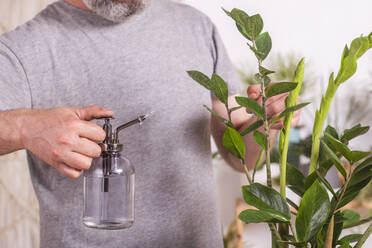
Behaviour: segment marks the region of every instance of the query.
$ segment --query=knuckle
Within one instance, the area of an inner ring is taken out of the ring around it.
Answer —
[[[69,120],[67,123],[68,128],[71,130],[77,130],[80,126],[80,121],[78,120]]]
[[[92,155],[97,158],[98,157],[100,157],[102,150],[100,146],[98,145],[96,145]]]
[[[103,141],[106,137],[106,133],[100,126],[97,131],[97,138],[99,141]]]
[[[56,160],[60,159],[62,157],[61,154],[60,150],[57,148],[52,148],[51,151],[50,150],[53,159]]]
[[[68,145],[69,146],[73,144],[73,142],[71,138],[65,135],[62,135],[58,137],[58,144],[64,145]]]
[[[281,106],[278,104],[273,104],[272,109],[273,113],[277,113],[281,112]]]

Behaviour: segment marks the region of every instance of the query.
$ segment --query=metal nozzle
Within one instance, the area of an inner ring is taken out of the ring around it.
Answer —
[[[110,117],[104,118],[105,120],[105,125],[104,123],[103,128],[106,132],[106,136],[105,140],[100,144],[102,151],[108,152],[106,151],[111,151],[113,152],[118,151],[118,152],[122,151],[122,144],[120,144],[118,137],[120,131],[131,126],[135,124],[141,124],[150,115],[140,115],[135,119],[124,124],[116,128],[116,129],[113,133],[112,130],[112,126],[109,120],[114,118]]]

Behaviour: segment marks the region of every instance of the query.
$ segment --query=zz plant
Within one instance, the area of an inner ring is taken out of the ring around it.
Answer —
[[[247,40],[249,49],[253,52],[257,60],[258,72],[255,76],[256,81],[260,84],[262,105],[247,97],[235,97],[236,101],[240,106],[231,109],[228,104],[228,88],[225,82],[220,76],[213,74],[211,78],[198,71],[188,71],[189,76],[214,94],[225,105],[228,115],[228,119],[223,118],[206,106],[207,110],[217,117],[226,127],[222,142],[225,148],[234,156],[240,160],[245,172],[249,184],[242,187],[243,199],[256,209],[247,209],[240,213],[239,218],[246,223],[260,223],[264,222],[268,224],[272,235],[272,247],[287,247],[291,245],[297,247],[323,247],[327,248],[338,247],[346,248],[355,243],[354,247],[361,247],[372,231],[372,223],[364,233],[348,235],[340,238],[341,233],[344,229],[370,222],[371,218],[361,220],[358,213],[350,210],[345,210],[341,208],[354,199],[358,194],[372,179],[372,157],[370,152],[349,149],[348,144],[350,140],[367,132],[369,128],[359,124],[349,129],[344,130],[343,134],[338,133],[335,128],[329,126],[324,129],[324,122],[330,107],[331,102],[338,88],[356,72],[358,59],[372,46],[372,33],[367,36],[361,36],[353,40],[349,46],[345,46],[341,59],[341,66],[335,78],[334,73],[329,76],[328,88],[315,115],[312,138],[312,152],[309,173],[306,177],[295,167],[287,163],[287,156],[291,121],[294,112],[306,106],[308,103],[295,104],[302,85],[304,70],[304,58],[299,62],[292,82],[282,82],[268,85],[271,81],[269,75],[276,72],[264,67],[263,63],[272,48],[272,42],[270,36],[267,32],[263,32],[263,20],[259,14],[250,16],[242,10],[223,11],[234,20],[238,30]],[[284,124],[279,136],[280,166],[280,193],[273,188],[271,176],[269,130],[271,126],[282,118]],[[245,161],[245,145],[242,137],[253,131],[254,140],[262,149],[253,172],[248,171]],[[257,121],[240,133],[233,127],[230,113],[242,107],[247,108],[258,117]],[[286,109],[278,116],[274,118],[266,114],[266,102],[269,98],[289,91],[289,95],[285,101]],[[336,192],[325,178],[329,169],[334,166],[344,178],[345,183]],[[267,178],[267,186],[254,182],[256,169],[262,162],[264,156]],[[302,198],[299,205],[286,197],[286,186]],[[345,170],[343,164],[346,160],[350,165],[349,170]],[[265,128],[263,133],[257,130],[262,126]],[[333,196],[330,200],[328,192]],[[295,220],[293,225],[291,219]]]

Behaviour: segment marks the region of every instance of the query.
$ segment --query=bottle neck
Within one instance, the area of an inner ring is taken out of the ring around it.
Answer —
[[[108,152],[106,151],[102,153],[102,156],[105,157],[110,157],[108,156],[113,157],[120,157],[121,153],[119,152]]]

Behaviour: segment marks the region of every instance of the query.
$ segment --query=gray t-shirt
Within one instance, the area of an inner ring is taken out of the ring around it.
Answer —
[[[121,124],[134,118],[139,114],[155,111],[155,115],[140,126],[123,131],[120,138],[124,145],[124,155],[132,161],[136,169],[135,224],[129,229],[112,231],[86,228],[82,222],[83,190],[83,177],[75,180],[64,177],[53,168],[42,162],[32,154],[28,153],[29,166],[33,183],[40,205],[41,248],[81,247],[170,248],[201,247],[222,247],[221,227],[216,209],[215,186],[212,170],[210,146],[210,115],[201,105],[210,105],[211,99],[209,92],[188,77],[186,70],[199,70],[210,76],[215,71],[229,82],[230,94],[239,92],[239,80],[224,49],[215,27],[206,16],[188,6],[163,0],[153,0],[148,8],[120,24],[115,24],[87,11],[76,8],[62,1],[50,5],[33,19],[15,30],[0,36],[0,110],[4,110],[24,107],[37,109],[61,106],[82,107],[94,104],[115,110],[114,126]]]

